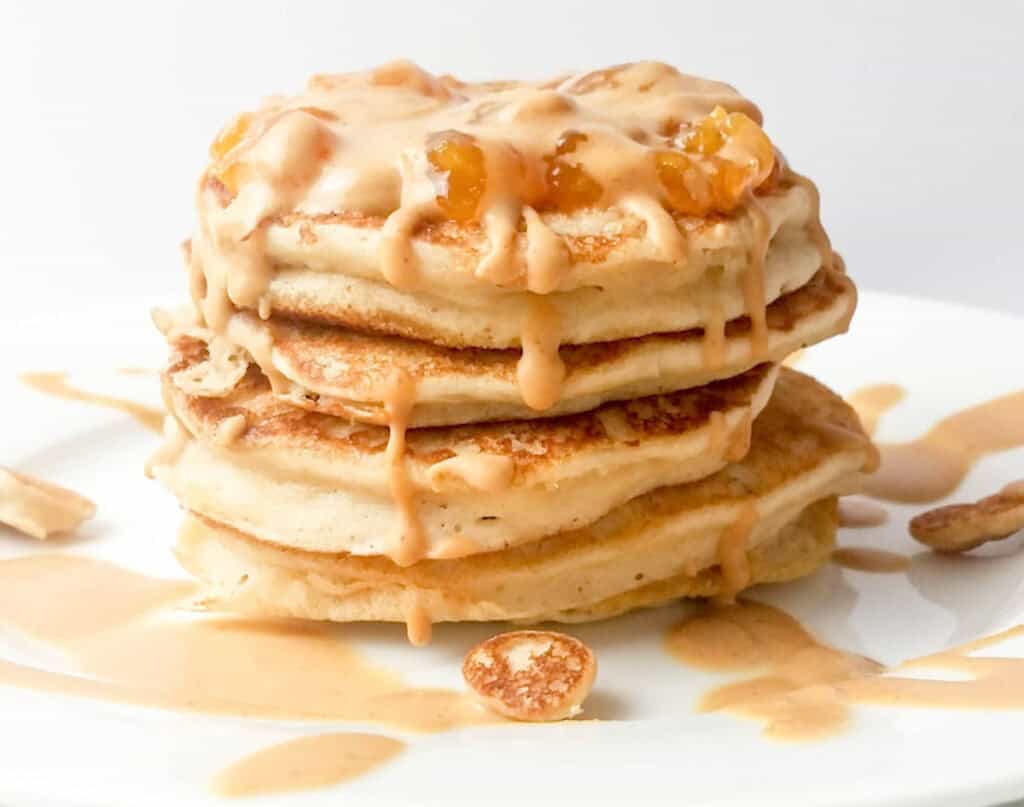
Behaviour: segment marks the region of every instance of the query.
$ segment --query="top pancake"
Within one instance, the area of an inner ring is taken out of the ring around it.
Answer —
[[[192,292],[208,324],[219,331],[237,309],[249,309],[414,338],[455,347],[511,348],[522,344],[536,297],[544,297],[557,314],[560,343],[583,344],[701,327],[716,316],[756,315],[764,304],[806,283],[832,257],[817,217],[817,193],[809,182],[788,171],[759,126],[757,108],[727,85],[683,75],[665,64],[639,63],[551,81],[474,84],[436,78],[409,64],[389,65],[367,73],[315,77],[302,95],[271,99],[262,108],[241,116],[218,137],[198,194],[200,225],[189,253]]]

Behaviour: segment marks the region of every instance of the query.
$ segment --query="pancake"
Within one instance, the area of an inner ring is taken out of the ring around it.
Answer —
[[[175,344],[176,353],[163,379],[167,407],[184,427],[151,463],[153,471],[180,499],[184,507],[271,542],[307,550],[396,556],[410,510],[423,545],[414,557],[448,557],[502,549],[595,521],[613,508],[654,488],[703,478],[746,453],[753,420],[768,401],[777,372],[773,365],[760,365],[738,376],[691,390],[604,405],[589,412],[555,418],[410,430],[399,471],[411,490],[407,510],[394,491],[396,470],[388,453],[389,429],[300,410],[274,397],[263,375],[251,368],[230,393],[218,398],[187,394],[170,379],[208,360],[204,342],[182,335]]]
[[[188,252],[191,291],[207,325],[219,333],[239,309],[416,339],[450,347],[517,348],[534,342],[538,305],[546,310],[545,342],[589,344],[699,328],[748,315],[760,344],[765,305],[800,287],[831,262],[831,250],[818,218],[818,194],[812,183],[791,171],[763,131],[757,107],[727,85],[679,73],[668,65],[644,61],[541,82],[469,83],[432,75],[406,62],[359,73],[316,76],[302,93],[273,99],[233,120],[214,141],[197,197],[200,225]]]
[[[411,427],[557,416],[589,410],[609,401],[643,397],[698,386],[742,373],[759,362],[751,344],[749,318],[727,322],[717,343],[698,330],[589,345],[562,346],[560,353],[566,372],[560,400],[542,413],[524,403],[515,372],[521,353],[515,350],[450,349],[424,342],[289,320],[259,321],[255,315],[245,315],[249,342],[255,333],[260,344],[272,347],[254,350],[279,397],[299,407],[369,423],[388,423],[384,402],[390,373],[397,367],[406,370],[416,384],[416,401],[408,419]],[[768,306],[765,361],[779,363],[790,353],[846,330],[856,304],[856,290],[844,273],[837,269],[820,271],[812,281]],[[201,394],[221,395],[223,388],[213,383]]]
[[[877,466],[877,454],[852,411],[839,397],[808,377],[783,367],[772,400],[756,422],[750,452],[741,460],[700,481],[657,489],[617,507],[595,523],[511,549],[451,560],[428,560],[403,569],[385,558],[309,552],[275,546],[206,518],[189,515],[179,537],[177,556],[189,571],[208,584],[212,607],[246,612],[338,621],[405,621],[414,610],[436,621],[561,619],[571,621],[598,618],[684,596],[732,595],[754,582],[785,579],[807,573],[825,561],[837,526],[835,497],[856,490],[863,472]]]
[[[563,228],[567,239],[578,242],[569,272],[556,290],[544,296],[558,312],[563,344],[601,342],[703,327],[720,313],[727,319],[748,315],[751,304],[761,306],[806,283],[822,266],[822,257],[808,226],[813,216],[813,200],[802,186],[793,186],[759,199],[768,220],[768,245],[763,261],[764,299],[748,302],[745,287],[751,252],[756,248],[755,225],[747,218],[713,220],[686,229],[688,250],[682,271],[646,245],[644,223],[622,211],[605,211],[600,215],[542,216],[553,232]],[[480,279],[474,271],[488,247],[478,228],[446,226],[441,232],[429,231],[412,243],[423,280],[412,290],[399,289],[385,281],[378,258],[383,221],[357,220],[355,226],[343,217],[307,217],[292,213],[286,224],[268,226],[267,250],[276,268],[265,293],[270,309],[278,315],[421,340],[453,347],[511,348],[520,346],[533,294]],[[519,261],[528,248],[523,234],[516,247]],[[598,239],[599,250],[585,246]]]

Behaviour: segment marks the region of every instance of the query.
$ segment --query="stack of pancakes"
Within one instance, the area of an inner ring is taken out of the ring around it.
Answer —
[[[316,76],[300,96],[273,98],[230,123],[218,137],[198,189],[199,229],[185,248],[193,305],[156,318],[172,349],[162,386],[168,408],[167,441],[152,461],[152,471],[178,496],[187,514],[177,547],[182,564],[209,585],[211,603],[229,609],[318,619],[405,621],[417,643],[437,620],[591,620],[684,596],[731,596],[755,582],[787,580],[810,572],[828,557],[836,529],[836,497],[853,489],[876,456],[854,413],[828,389],[780,363],[795,350],[846,330],[857,296],[820,225],[815,186],[790,170],[761,128],[758,109],[729,86],[681,74],[664,64],[638,63],[541,82],[466,83],[396,62],[366,73]]]

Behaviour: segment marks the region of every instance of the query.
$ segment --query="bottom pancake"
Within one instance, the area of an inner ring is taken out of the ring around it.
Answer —
[[[211,585],[203,604],[210,609],[341,622],[354,621],[409,622],[417,610],[432,621],[584,622],[609,618],[632,610],[660,605],[680,598],[734,595],[718,562],[699,570],[685,569],[645,585],[643,573],[632,572],[632,587],[610,594],[615,585],[574,586],[548,579],[532,597],[529,589],[517,590],[501,582],[499,574],[487,579],[491,596],[428,587],[422,577],[385,584],[377,577],[360,581],[346,576],[344,559],[279,548],[191,514],[181,528],[177,553],[184,566]],[[784,582],[810,574],[827,561],[834,546],[837,527],[837,497],[831,496],[813,503],[779,528],[765,530],[764,540],[748,552],[749,576],[747,584]],[[473,565],[473,559],[424,562],[428,564]],[[395,568],[396,578],[410,570]],[[518,560],[506,557],[510,567]],[[548,591],[553,583],[560,593]]]

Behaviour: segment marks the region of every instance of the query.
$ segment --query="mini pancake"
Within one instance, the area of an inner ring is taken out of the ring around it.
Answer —
[[[179,535],[178,557],[188,570],[208,584],[212,607],[247,612],[339,621],[404,621],[413,609],[435,621],[496,620],[537,621],[547,619],[573,621],[600,618],[684,596],[733,595],[747,584],[800,577],[827,561],[837,527],[836,496],[856,490],[863,473],[877,466],[877,453],[852,410],[840,398],[810,378],[783,367],[771,402],[756,423],[751,448],[745,459],[699,481],[656,489],[615,508],[594,524],[510,549],[451,560],[428,560],[403,569],[387,559],[286,549],[192,513]],[[723,545],[746,520],[740,557],[748,572],[739,587]]]
[[[771,365],[760,365],[742,374],[700,388],[605,405],[586,413],[538,420],[410,430],[402,470],[412,486],[414,511],[425,538],[425,557],[450,557],[505,548],[593,522],[613,508],[652,489],[702,478],[745,454],[753,420],[768,401],[778,371]],[[403,516],[392,492],[393,470],[387,452],[388,428],[358,424],[294,408],[274,397],[265,378],[253,368],[231,392],[220,399],[187,394],[170,379],[207,359],[205,343],[182,335],[175,344],[176,354],[164,377],[164,395],[169,409],[184,427],[184,436],[173,435],[174,450],[163,450],[151,464],[156,475],[179,497],[186,508],[268,541],[312,551],[342,551],[358,555],[392,554],[396,550]]]
[[[653,335],[617,342],[563,346],[559,352],[567,370],[559,402],[542,413],[524,404],[516,375],[519,350],[453,349],[413,340],[286,320],[260,321],[253,314],[240,314],[246,321],[245,332],[272,346],[253,353],[281,398],[306,409],[371,423],[387,424],[384,402],[390,372],[401,367],[416,383],[416,401],[409,419],[412,427],[504,420],[523,420],[586,411],[609,401],[631,399],[694,387],[742,373],[763,360],[755,355],[750,338],[750,321],[746,317],[727,322],[717,349],[702,330]],[[856,290],[842,270],[821,270],[808,284],[781,297],[768,307],[765,361],[780,362],[792,351],[845,331],[856,306]]]

